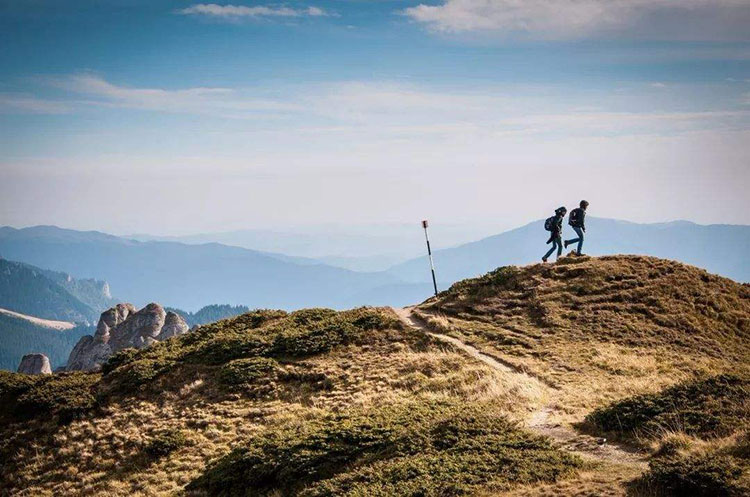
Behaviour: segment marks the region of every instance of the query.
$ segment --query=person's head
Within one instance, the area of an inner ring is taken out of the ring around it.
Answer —
[[[555,210],[555,213],[560,216],[566,216],[564,215],[568,212],[567,211],[566,207],[562,206]]]
[[[589,202],[585,200],[581,200],[579,205],[581,209],[586,210],[589,204]]]

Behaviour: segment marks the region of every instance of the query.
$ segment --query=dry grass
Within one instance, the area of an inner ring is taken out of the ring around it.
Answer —
[[[578,420],[591,409],[637,393],[652,392],[699,374],[747,370],[750,363],[750,287],[675,262],[647,257],[619,256],[596,258],[563,258],[559,264],[503,268],[479,278],[458,283],[435,299],[417,307],[417,313],[430,324],[540,378],[558,390],[559,403],[568,420]]]
[[[408,402],[441,402],[491,405],[497,415],[521,421],[545,413],[544,425],[579,421],[591,410],[634,395],[655,392],[698,374],[746,371],[750,362],[750,288],[677,263],[644,257],[564,258],[559,264],[500,269],[481,278],[462,282],[415,310],[432,328],[460,339],[512,366],[510,371],[497,370],[449,345],[401,325],[388,309],[341,312],[310,310],[291,315],[281,312],[253,313],[205,327],[198,332],[135,354],[123,355],[109,365],[100,387],[97,407],[64,425],[41,416],[0,426],[0,457],[3,461],[0,495],[95,495],[162,496],[179,494],[189,483],[205,473],[209,465],[264,434],[288,432],[290,427],[312,425],[337,413],[363,412]],[[609,463],[589,466],[566,479],[476,490],[480,496],[595,496],[649,495],[653,487],[632,485],[643,465]],[[686,462],[748,458],[746,436],[736,433],[720,439],[700,440],[678,433],[663,433],[653,441],[656,456],[671,455],[651,472],[661,478],[682,478]],[[148,450],[156,439],[182,433],[187,437],[164,451]],[[248,374],[241,382],[226,381],[235,369]],[[269,359],[255,363],[228,363],[257,356]],[[731,485],[743,485],[746,480],[731,473]]]
[[[219,457],[259,433],[274,427],[358,406],[388,405],[404,399],[460,399],[490,402],[503,412],[521,417],[533,406],[543,402],[543,392],[529,391],[508,377],[451,349],[407,330],[391,329],[383,332],[389,339],[336,347],[329,352],[282,363],[284,371],[330,379],[330,388],[317,389],[304,381],[277,381],[269,392],[256,398],[240,390],[226,391],[217,379],[216,367],[196,367],[183,369],[160,378],[160,391],[143,393],[106,405],[102,412],[59,426],[38,421],[7,426],[5,430],[4,453],[9,454],[8,469],[0,481],[0,491],[16,495],[172,495],[203,472],[208,462]],[[149,457],[146,449],[155,436],[166,431],[180,431],[187,435],[187,445],[157,459]]]

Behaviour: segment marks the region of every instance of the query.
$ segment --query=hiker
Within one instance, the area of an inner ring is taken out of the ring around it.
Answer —
[[[551,254],[557,249],[557,257],[560,257],[563,248],[562,239],[563,220],[567,212],[566,208],[563,206],[555,210],[555,216],[548,218],[545,222],[545,229],[550,232],[550,236],[546,244],[552,243],[552,246],[548,252],[543,256],[542,261],[546,262]]]
[[[584,239],[585,225],[585,216],[586,210],[589,204],[586,200],[582,200],[579,205],[581,206],[571,211],[569,218],[569,224],[577,234],[577,238],[566,240],[564,243],[565,248],[574,243],[578,243],[576,254],[580,256]]]

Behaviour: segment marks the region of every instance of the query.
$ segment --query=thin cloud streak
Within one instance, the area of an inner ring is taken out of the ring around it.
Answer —
[[[747,26],[750,21],[750,3],[744,0],[525,0],[446,0],[440,5],[421,4],[402,10],[402,14],[436,32],[449,33],[494,33],[501,36],[548,40],[577,39],[595,37],[633,37],[641,39],[656,39],[749,40],[750,36]]]
[[[304,9],[295,9],[283,6],[278,7],[258,5],[259,6],[227,5],[221,5],[213,4],[196,4],[186,8],[178,10],[177,13],[184,15],[201,16],[226,20],[236,20],[244,18],[287,17],[323,17],[329,15],[326,11],[318,7],[310,6]]]
[[[75,97],[62,103],[26,96],[21,99],[7,100],[6,106],[15,103],[16,112],[47,113],[70,112],[99,107],[128,109],[171,114],[192,114],[244,121],[283,132],[298,133],[314,130],[326,134],[362,133],[383,138],[410,139],[467,132],[485,134],[555,134],[569,136],[588,133],[602,134],[682,133],[703,129],[744,129],[750,121],[750,111],[718,109],[688,112],[650,110],[622,112],[605,106],[592,108],[569,98],[562,104],[556,94],[543,89],[519,95],[514,89],[487,88],[470,91],[447,91],[391,82],[347,82],[304,85],[282,89],[269,96],[260,88],[243,88],[201,87],[181,89],[140,88],[116,85],[97,75],[81,74],[60,78],[42,80],[47,84],[71,94]],[[5,102],[0,94],[0,109]],[[239,130],[247,129],[245,125],[238,125]]]
[[[43,114],[65,114],[72,110],[69,104],[58,101],[39,98],[22,94],[10,93],[0,93],[0,113]]]

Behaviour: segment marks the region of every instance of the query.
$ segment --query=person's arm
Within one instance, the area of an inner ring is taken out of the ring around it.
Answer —
[[[586,232],[585,223],[585,219],[586,211],[583,209],[581,209],[581,227],[582,231]]]

